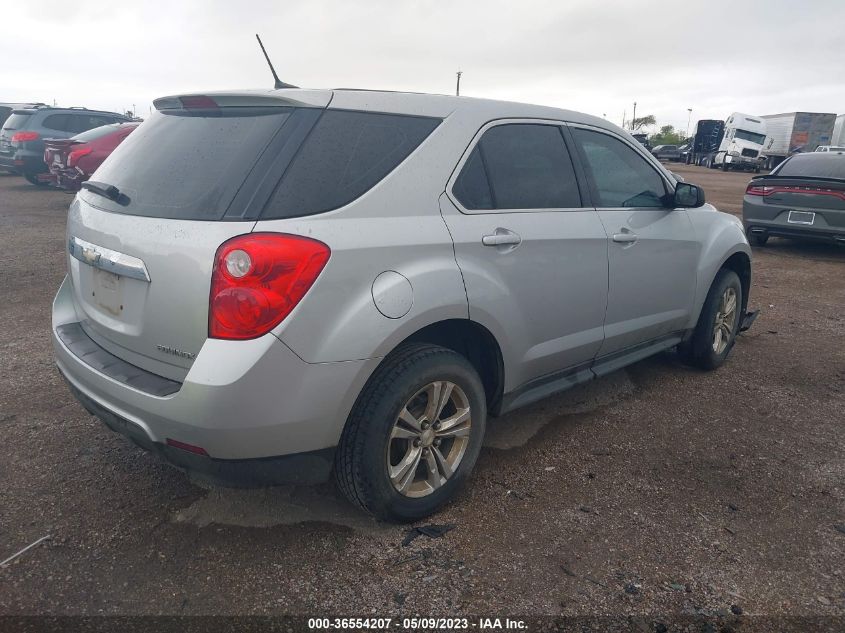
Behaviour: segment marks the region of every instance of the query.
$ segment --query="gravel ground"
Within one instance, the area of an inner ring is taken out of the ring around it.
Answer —
[[[48,338],[51,299],[64,274],[64,224],[69,195],[33,187],[21,178],[0,175],[0,425],[0,560],[46,534],[52,537],[0,569],[0,614],[125,614],[490,615],[681,615],[741,613],[775,616],[844,616],[845,608],[845,248],[773,239],[756,253],[751,303],[763,312],[752,330],[740,338],[730,361],[718,372],[702,373],[683,366],[669,353],[495,421],[471,483],[456,501],[428,522],[456,526],[439,540],[423,536],[402,547],[406,527],[377,524],[339,499],[332,487],[243,490],[204,487],[112,434],[73,400],[55,370]],[[725,211],[739,212],[747,175],[680,166],[671,168],[705,188],[709,199]]]

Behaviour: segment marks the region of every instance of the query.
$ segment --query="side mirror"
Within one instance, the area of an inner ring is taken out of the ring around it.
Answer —
[[[676,187],[673,199],[673,207],[693,208],[702,207],[705,203],[705,195],[703,189],[696,185],[684,182],[679,182]]]

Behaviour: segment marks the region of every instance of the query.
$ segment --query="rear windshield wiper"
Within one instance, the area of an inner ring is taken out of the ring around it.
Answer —
[[[94,181],[86,181],[81,184],[82,188],[116,202],[121,202],[126,198],[116,186]]]

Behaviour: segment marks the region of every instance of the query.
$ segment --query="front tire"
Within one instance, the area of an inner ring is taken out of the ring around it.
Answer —
[[[343,431],[335,458],[335,478],[338,486],[349,500],[380,519],[403,522],[418,520],[434,512],[454,496],[472,470],[481,448],[486,422],[486,401],[482,383],[476,371],[464,357],[449,349],[429,344],[411,344],[402,347],[388,357],[375,372],[359,396]]]
[[[707,370],[716,369],[724,363],[733,348],[740,325],[743,300],[742,287],[738,275],[732,270],[722,269],[717,275],[709,291],[691,339],[681,346],[680,351],[685,360],[696,367]]]

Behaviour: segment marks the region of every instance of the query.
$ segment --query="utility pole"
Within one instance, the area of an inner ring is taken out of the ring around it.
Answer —
[[[462,73],[463,72],[459,70],[456,74],[457,78],[456,89],[456,96],[460,96],[460,82]]]
[[[689,138],[689,129],[691,120],[691,116],[692,108],[688,108],[688,121],[685,138]]]
[[[637,103],[635,100],[633,103],[633,113],[631,123],[631,129],[633,132],[636,119],[636,111]]]

